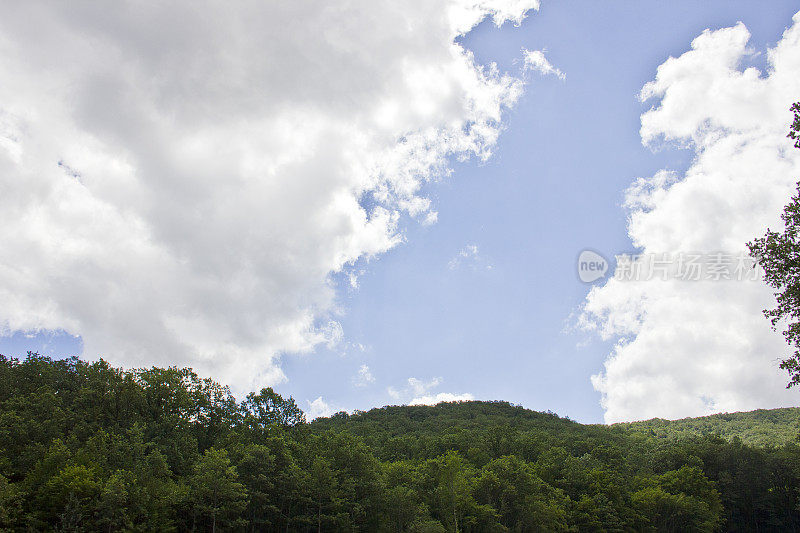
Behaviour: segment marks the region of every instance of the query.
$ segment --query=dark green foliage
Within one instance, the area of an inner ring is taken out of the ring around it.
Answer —
[[[212,531],[216,531],[217,527],[231,529],[237,526],[243,526],[246,522],[241,516],[246,506],[246,500],[247,494],[244,486],[238,480],[238,474],[235,467],[231,463],[226,451],[210,448],[195,465],[193,474],[189,479],[190,492],[189,497],[193,512],[193,518],[206,526],[200,529],[208,529],[208,523]]]
[[[308,424],[294,401],[266,388],[238,403],[225,387],[180,368],[119,371],[102,361],[89,364],[76,359],[57,361],[31,354],[24,360],[0,358],[0,531],[378,531],[389,532],[596,531],[790,531],[799,529],[800,447],[786,436],[798,429],[796,410],[762,411],[666,423],[659,421],[616,426],[581,425],[550,413],[538,413],[502,402],[462,402],[435,406],[387,407],[350,415],[343,413]]]

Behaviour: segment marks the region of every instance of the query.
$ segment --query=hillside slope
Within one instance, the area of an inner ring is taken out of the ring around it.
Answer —
[[[311,425],[318,429],[340,429],[358,435],[380,447],[398,437],[406,438],[483,431],[490,427],[504,427],[513,432],[542,432],[563,435],[568,440],[576,437],[619,438],[618,432],[632,433],[658,439],[679,440],[697,437],[717,436],[729,441],[737,437],[745,444],[756,447],[779,446],[796,441],[800,433],[800,408],[761,409],[748,412],[725,413],[701,417],[667,420],[658,418],[642,421],[614,424],[609,426],[580,424],[550,412],[539,412],[501,401],[471,401],[455,403],[444,403],[434,406],[387,406],[353,414],[339,413],[329,418],[316,419]]]
[[[612,426],[663,439],[683,439],[689,437],[716,435],[728,440],[738,437],[746,444],[759,447],[781,445],[796,440],[800,432],[800,408],[779,408],[768,410],[763,409],[747,412],[725,413],[702,417],[688,418],[673,421],[656,418],[650,420],[616,424]]]

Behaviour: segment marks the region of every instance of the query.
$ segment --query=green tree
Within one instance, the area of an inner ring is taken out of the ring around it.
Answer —
[[[323,531],[323,524],[328,529],[336,519],[335,512],[337,501],[336,473],[329,461],[322,457],[316,457],[313,461],[310,471],[312,504],[312,515],[308,521],[319,532]]]
[[[565,507],[568,499],[561,491],[548,485],[537,476],[532,466],[515,456],[504,456],[492,461],[484,467],[476,483],[476,496],[479,502],[490,505],[499,512],[501,525],[513,531],[558,531],[567,529],[567,515]]]
[[[98,524],[104,530],[110,532],[128,529],[133,525],[128,515],[129,503],[129,493],[128,489],[131,482],[131,477],[129,472],[122,471],[112,475],[106,482],[100,495],[100,499],[98,509]]]
[[[247,496],[245,488],[238,480],[236,468],[231,463],[226,451],[210,448],[196,464],[194,473],[190,480],[190,499],[196,514],[201,518],[210,522],[210,530],[215,533],[218,526],[228,528],[242,525],[243,521],[240,516],[247,504]]]
[[[65,531],[78,531],[86,529],[93,529],[93,518],[98,508],[99,498],[103,489],[103,485],[95,468],[78,465],[67,465],[44,485],[39,493],[39,502],[49,520],[58,524],[58,529]]]
[[[237,463],[237,470],[240,474],[240,479],[249,494],[249,501],[246,513],[251,529],[260,531],[278,523],[279,509],[275,504],[278,490],[276,486],[276,462],[268,447],[260,444],[253,444],[246,447],[242,456]]]
[[[9,483],[4,476],[0,475],[0,531],[11,530],[17,522],[21,515],[23,494],[22,495],[17,487]]]
[[[383,464],[384,498],[383,514],[384,518],[383,523],[387,525],[390,530],[399,532],[404,531],[425,529],[420,525],[432,520],[427,506],[422,502],[420,494],[416,487],[419,475],[414,465],[408,461],[400,461]],[[440,528],[444,531],[440,523],[436,521]]]
[[[431,507],[436,517],[444,524],[447,531],[457,533],[464,530],[466,525],[476,518],[485,519],[485,511],[492,513],[492,509],[488,506],[480,508],[472,495],[472,483],[474,471],[470,466],[458,453],[451,451],[445,454],[427,461],[423,469],[423,473],[428,479]]]
[[[658,531],[671,531],[675,532],[690,531],[716,531],[721,521],[722,506],[719,495],[714,485],[698,467],[684,466],[679,469],[671,471],[647,480],[645,487],[631,495],[631,499],[636,507]]]
[[[139,458],[134,464],[136,484],[128,488],[132,493],[132,504],[136,507],[130,511],[135,522],[141,525],[143,530],[152,531],[163,531],[171,529],[176,508],[183,507],[187,498],[186,487],[177,484],[173,479],[165,456],[158,449],[154,449]]]
[[[264,388],[257,394],[250,392],[241,406],[245,420],[245,424],[260,433],[265,432],[270,427],[276,425],[287,427],[296,425],[305,422],[304,414],[296,404],[293,398],[284,399],[271,388]]]
[[[783,334],[788,344],[795,349],[793,355],[780,363],[780,367],[789,373],[790,379],[787,388],[800,384],[800,202],[800,182],[797,183],[797,194],[792,196],[781,216],[785,228],[781,233],[768,229],[765,235],[747,243],[751,255],[764,270],[764,281],[775,290],[776,304],[774,308],[764,310],[764,314],[770,321],[774,330],[782,321],[787,323]],[[800,102],[795,102],[790,109],[795,115],[788,136],[795,140],[794,146],[800,149]]]

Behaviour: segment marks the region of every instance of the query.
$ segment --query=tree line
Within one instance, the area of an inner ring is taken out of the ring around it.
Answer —
[[[642,421],[618,423],[617,426],[665,439],[683,439],[694,436],[716,435],[728,440],[737,437],[746,444],[758,447],[781,445],[795,440],[800,430],[800,408],[794,407],[762,409],[749,412],[723,413],[706,416],[676,420],[654,419]]]
[[[7,531],[410,531],[793,531],[799,528],[800,450],[799,441],[757,447],[711,435],[669,439],[624,427],[582,425],[550,413],[535,412],[504,402],[468,402],[421,406],[395,406],[350,414],[342,413],[308,423],[294,401],[266,388],[237,402],[226,387],[180,367],[120,370],[103,361],[88,363],[75,358],[56,360],[31,353],[23,359],[0,357],[0,529]]]

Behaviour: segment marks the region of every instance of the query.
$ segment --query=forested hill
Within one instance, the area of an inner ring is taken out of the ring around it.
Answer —
[[[469,402],[422,406],[389,407],[308,422],[294,401],[266,388],[239,401],[224,386],[181,368],[117,369],[102,361],[90,363],[74,358],[57,361],[31,353],[24,359],[0,357],[0,531],[289,531],[438,532],[567,531],[791,531],[800,530],[800,442],[758,448],[712,436],[663,439],[631,428],[579,424],[551,413],[536,413],[504,402]]]
[[[664,439],[682,439],[700,436],[717,435],[728,440],[737,437],[746,444],[758,447],[780,445],[796,440],[800,431],[800,408],[780,408],[768,410],[763,409],[747,412],[726,413],[671,421],[658,418],[644,421],[616,424],[617,427]]]
[[[622,429],[599,425],[583,425],[549,412],[537,412],[502,401],[467,401],[455,403],[441,403],[435,406],[389,406],[351,414],[341,412],[329,418],[320,418],[310,424],[314,431],[341,431],[361,437],[383,460],[397,460],[425,457],[454,450],[477,461],[514,453],[534,455],[537,448],[564,446],[579,455],[599,446],[607,446],[613,443],[643,440],[640,436],[628,434]]]
[[[406,406],[387,406],[366,411],[357,411],[352,414],[341,412],[327,418],[319,418],[312,422],[312,427],[316,429],[345,429],[351,433],[368,436],[378,433],[384,437],[413,436],[448,433],[467,430],[484,429],[491,426],[507,426],[516,430],[542,429],[557,432],[575,430],[580,424],[550,412],[538,412],[502,401],[461,401],[463,402],[443,403],[433,406],[422,405]]]
[[[728,441],[738,437],[744,444],[756,447],[780,446],[800,439],[800,408],[783,408],[721,414],[670,421],[658,418],[644,421],[620,423],[609,426],[579,424],[554,413],[533,411],[502,401],[470,401],[457,403],[443,403],[436,406],[389,406],[350,414],[342,412],[328,418],[317,419],[312,424],[313,428],[345,430],[362,437],[377,447],[385,448],[387,444],[407,441],[412,443],[422,438],[435,436],[439,439],[450,440],[463,433],[481,432],[489,428],[499,437],[505,432],[533,431],[548,434],[548,438],[577,438],[590,436],[613,440],[622,438],[619,432],[639,434],[660,439],[681,440],[713,436],[720,437]]]

